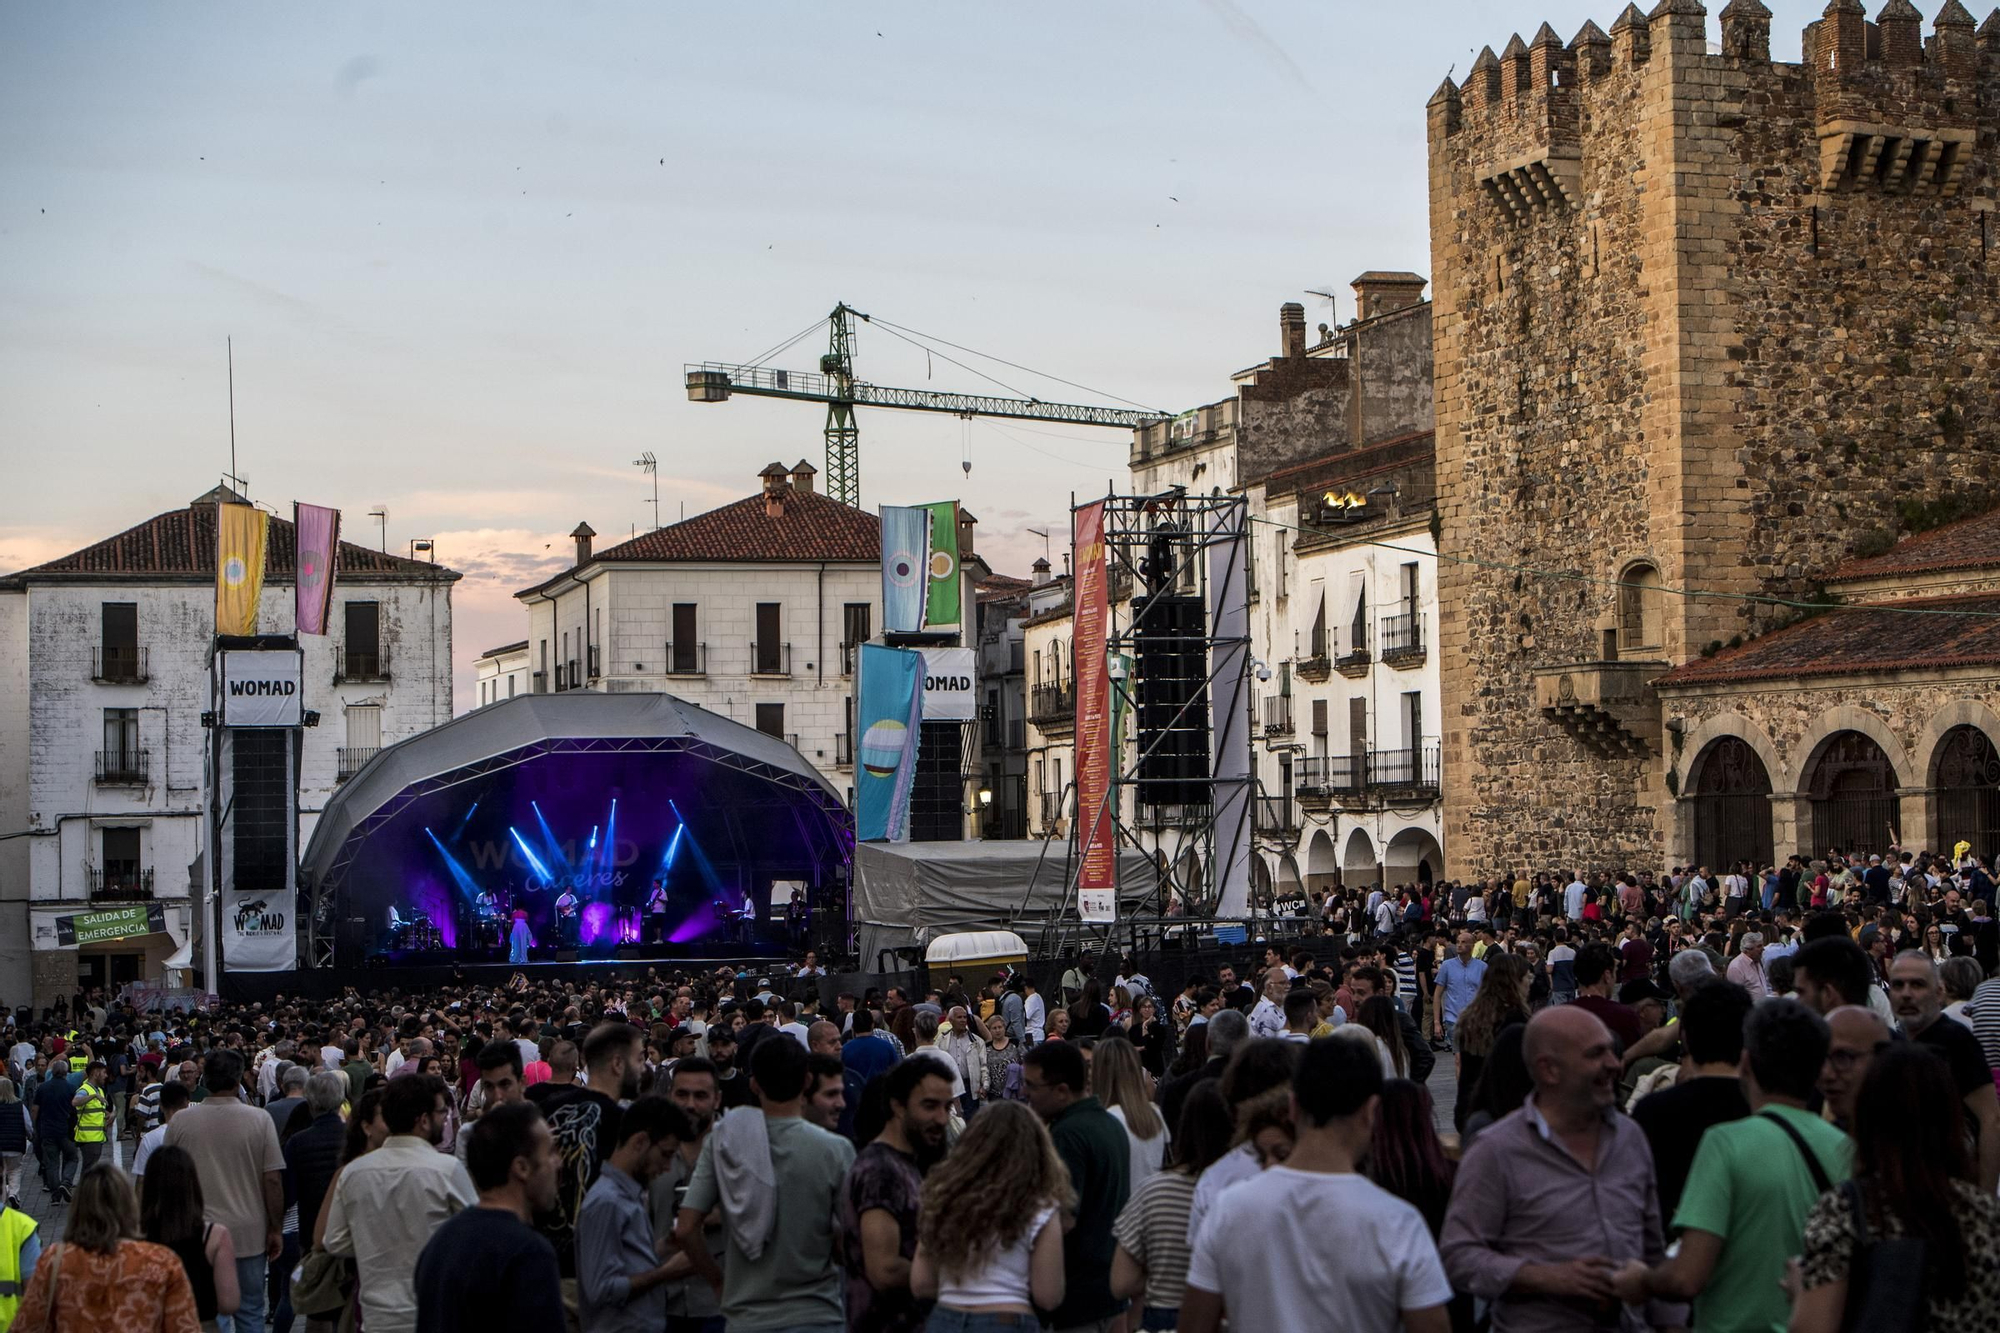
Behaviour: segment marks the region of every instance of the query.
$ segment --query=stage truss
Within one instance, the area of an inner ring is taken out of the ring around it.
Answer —
[[[1240,911],[1250,871],[1256,774],[1252,754],[1248,602],[1249,556],[1247,505],[1242,496],[1192,495],[1177,487],[1155,495],[1109,495],[1104,498],[1104,530],[1110,609],[1107,655],[1112,663],[1130,663],[1129,672],[1113,666],[1111,686],[1127,720],[1111,791],[1111,820],[1118,846],[1138,849],[1153,861],[1157,882],[1136,915],[1190,919]],[[1163,605],[1160,595],[1196,598],[1203,610],[1200,632],[1175,636],[1200,648],[1207,670],[1200,685],[1173,715],[1176,722],[1190,708],[1207,712],[1209,746],[1206,802],[1150,801],[1140,770],[1146,758],[1139,726],[1140,636],[1159,627],[1147,618]],[[1120,927],[1115,923],[1083,922],[1075,911],[1084,811],[1069,819],[1066,896],[1051,943],[1059,952],[1087,937],[1101,945]],[[1062,794],[1067,807],[1075,802],[1074,779]]]

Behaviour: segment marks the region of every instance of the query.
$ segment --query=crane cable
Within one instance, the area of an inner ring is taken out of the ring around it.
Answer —
[[[796,334],[749,361],[741,364],[750,367],[756,367],[794,345],[829,322],[827,317],[823,317]]]
[[[947,347],[1088,393],[1149,412],[1156,412],[1163,417],[1172,417],[1171,412],[1022,365],[954,343],[937,336],[924,334],[916,330],[895,324],[879,316],[871,316],[869,322],[906,333],[916,338],[923,338]],[[1013,389],[1017,394],[1023,391]]]
[[[896,327],[881,321],[870,321],[883,324],[884,331],[912,346],[925,351],[928,357],[933,355],[943,360],[1022,398],[1037,401],[1035,395],[999,380],[926,345],[897,331]]]

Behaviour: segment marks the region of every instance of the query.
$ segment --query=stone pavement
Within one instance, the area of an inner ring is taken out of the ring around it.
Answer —
[[[39,1222],[39,1236],[44,1246],[61,1239],[68,1212],[67,1205],[56,1203],[44,1186],[37,1156],[32,1148],[23,1166],[20,1187],[20,1199],[23,1210]],[[105,1160],[114,1160],[121,1168],[129,1165],[137,1141],[128,1137],[107,1145]]]

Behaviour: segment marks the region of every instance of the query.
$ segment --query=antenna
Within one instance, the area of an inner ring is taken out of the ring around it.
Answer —
[[[226,337],[226,351],[228,371],[228,402],[231,466],[227,477],[235,491],[240,495],[246,492],[245,480],[237,473],[237,459],[233,388],[233,337]]]
[[[657,460],[653,451],[645,451],[638,459],[634,460],[633,465],[642,469],[643,473],[652,478],[652,486],[653,526],[655,530],[660,529],[657,487]]]
[[[1337,299],[1330,283],[1327,290],[1318,290],[1308,289],[1305,294],[1317,297],[1325,301],[1328,313],[1327,325],[1337,327]]]
[[[368,511],[368,517],[377,519],[381,525],[381,551],[386,554],[386,519],[388,514],[385,506],[379,506]]]
[[[1049,531],[1027,527],[1026,531],[1043,539],[1044,543],[1044,560],[1050,559]]]

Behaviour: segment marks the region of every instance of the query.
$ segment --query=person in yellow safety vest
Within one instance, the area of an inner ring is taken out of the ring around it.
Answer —
[[[105,1148],[107,1137],[108,1100],[103,1090],[107,1067],[104,1061],[92,1059],[86,1067],[84,1078],[72,1101],[77,1116],[74,1137],[82,1156],[82,1170],[87,1171],[97,1163]]]
[[[0,1333],[6,1333],[12,1326],[21,1297],[40,1255],[41,1246],[36,1220],[26,1213],[0,1201]]]

